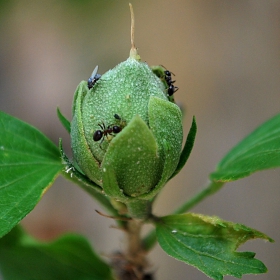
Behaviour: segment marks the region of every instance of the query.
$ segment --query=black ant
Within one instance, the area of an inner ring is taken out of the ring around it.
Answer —
[[[99,74],[97,74],[98,68],[98,66],[96,66],[93,71],[89,79],[88,80],[88,89],[91,89],[95,84],[101,77],[101,75]]]
[[[172,75],[174,75],[174,76],[176,75],[172,72],[166,69],[166,67],[162,65],[159,65],[165,69],[164,73],[165,75],[165,80],[167,83],[167,84],[176,82],[177,81],[172,81]]]
[[[114,125],[112,124],[106,127],[106,126],[103,121],[102,123],[99,123],[98,126],[102,129],[100,130],[96,130],[93,135],[93,140],[96,142],[101,140],[100,144],[99,145],[101,148],[101,144],[103,143],[105,137],[108,138],[108,135],[113,135],[113,133],[116,134],[122,131],[123,127],[123,125]],[[114,116],[116,120],[122,120],[120,116],[117,114],[114,115]]]
[[[176,81],[172,81],[172,73],[175,77],[175,74],[168,70],[162,65],[159,66],[162,66],[165,70],[164,72],[165,76],[164,78],[168,86],[167,92],[169,96],[171,96],[179,89],[178,87],[173,85]]]
[[[178,91],[179,88],[178,87],[173,85],[174,84],[170,84],[167,91],[168,95],[171,96],[177,91]]]

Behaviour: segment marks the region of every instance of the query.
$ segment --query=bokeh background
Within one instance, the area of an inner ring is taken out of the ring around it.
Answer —
[[[165,0],[143,1],[131,0],[136,18],[136,44],[143,60],[152,65],[162,64],[176,74],[176,85],[180,88],[176,94],[176,101],[185,108],[185,134],[187,134],[193,114],[197,118],[198,132],[194,150],[184,170],[168,184],[157,201],[154,212],[159,215],[168,214],[205,185],[209,173],[214,170],[216,164],[229,149],[261,123],[278,113],[280,108],[280,1],[266,0],[229,0],[169,1]],[[103,73],[128,57],[130,48],[130,18],[128,1],[66,0],[16,1],[0,1],[0,109],[37,127],[56,143],[62,136],[67,153],[71,154],[69,136],[56,118],[56,106],[70,119],[73,93],[80,80],[87,80],[95,66],[99,64],[99,73]],[[256,276],[247,275],[242,278],[248,280],[277,280],[280,275],[280,220],[279,216],[280,192],[280,169],[276,169],[257,173],[240,181],[227,184],[220,192],[194,208],[195,212],[211,215],[217,215],[226,220],[242,223],[266,233],[277,242],[272,244],[257,240],[244,245],[240,249],[255,251],[257,255],[268,267],[270,273]],[[84,191],[59,177],[55,183],[32,212],[22,221],[28,231],[39,238],[47,240],[65,232],[78,232],[88,237],[97,251],[105,255],[124,246],[121,232],[110,227],[114,222],[97,214],[94,209],[103,210]],[[158,279],[209,279],[195,269],[169,257],[157,246],[149,257]]]

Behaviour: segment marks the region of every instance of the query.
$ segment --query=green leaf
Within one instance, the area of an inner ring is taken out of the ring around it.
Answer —
[[[70,123],[66,118],[61,112],[59,108],[57,106],[57,115],[60,121],[63,126],[68,132],[69,134],[71,131],[71,125]]]
[[[235,146],[220,162],[217,167],[215,172],[209,175],[211,180],[225,182],[236,180],[247,176],[254,172],[266,169],[280,167],[280,113],[260,126],[248,136]]]
[[[260,261],[254,258],[255,253],[251,252],[236,252],[237,247],[250,239],[261,238],[273,242],[271,238],[260,232],[240,224],[236,224],[222,220],[217,217],[211,217],[190,213],[186,214],[174,215],[163,217],[156,221],[156,232],[159,244],[167,254],[179,260],[196,267],[212,279],[219,280],[223,279],[223,275],[229,275],[241,278],[243,274],[252,274],[265,273],[267,270],[264,264]]]
[[[179,173],[186,163],[190,155],[194,145],[197,129],[197,127],[195,117],[193,117],[192,124],[187,137],[184,147],[181,153],[179,162],[176,169],[170,178],[170,179],[177,175]]]
[[[7,233],[22,219],[32,210],[55,179],[63,167],[58,148],[45,136],[35,128],[26,123],[4,113],[0,111],[0,237]]]
[[[32,279],[41,280],[88,280],[92,279],[99,280],[113,280],[110,268],[105,262],[100,259],[96,253],[92,250],[90,245],[84,237],[78,235],[70,234],[65,235],[51,242],[40,242],[34,239],[23,232],[21,228],[17,226],[8,234],[0,240],[0,268],[5,280],[28,280]]]

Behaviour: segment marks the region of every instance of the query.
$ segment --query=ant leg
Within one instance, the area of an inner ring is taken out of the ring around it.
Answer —
[[[104,134],[99,144],[100,149],[104,151],[106,151],[101,147],[103,146],[101,146],[104,140],[104,136],[105,138]]]

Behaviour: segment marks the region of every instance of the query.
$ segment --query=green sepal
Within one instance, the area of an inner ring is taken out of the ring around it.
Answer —
[[[112,166],[108,165],[109,166],[103,167],[103,189],[105,194],[112,199],[115,199],[118,203],[118,201],[126,204],[129,200],[131,198],[123,194],[118,185],[117,178]]]
[[[116,176],[112,166],[108,165],[107,166],[107,167],[103,169],[103,183],[104,191],[110,198],[115,200],[114,204],[118,202],[120,202],[126,205],[126,209],[125,209],[128,215],[133,218],[140,219],[147,219],[151,214],[151,202],[148,200],[142,200],[137,197],[135,198],[126,196],[119,188]]]
[[[148,193],[139,197],[142,199],[150,199],[154,197],[161,189],[164,186],[168,179],[173,173],[178,163],[179,158],[182,144],[183,132],[182,127],[181,112],[178,106],[170,102],[160,99],[156,97],[151,97],[149,104],[149,126],[155,137],[159,146],[159,152],[161,156],[164,160],[164,165],[162,174],[161,178],[155,188]]]
[[[192,124],[187,137],[185,144],[180,156],[179,162],[176,168],[176,169],[172,175],[169,179],[173,178],[175,176],[179,173],[186,163],[190,155],[194,145],[197,129],[196,121],[195,117],[193,117]]]
[[[65,167],[64,167],[62,175],[63,175],[70,180],[80,185],[83,184],[84,188],[89,188],[94,190],[95,192],[102,193],[102,188],[98,185],[89,179],[88,177],[81,173],[78,166],[75,166],[68,158],[63,149],[62,143],[62,139],[59,139],[59,147],[61,155],[62,161]]]
[[[164,78],[165,76],[165,72],[164,74],[165,69],[160,65],[156,65],[154,66],[150,66],[150,67],[155,75],[161,79],[163,83],[167,86],[167,84]]]
[[[271,238],[264,234],[256,230],[250,228],[243,225],[225,221],[217,217],[211,217],[198,214],[189,213],[178,215],[171,215],[156,219],[156,232],[159,244],[167,254],[177,259],[193,266],[199,269],[209,277],[216,280],[222,280],[224,275],[230,275],[236,277],[241,278],[243,274],[253,274],[264,273],[268,270],[260,260],[254,258],[255,253],[251,252],[236,252],[236,249],[242,244],[249,240],[259,238],[273,242]]]
[[[61,112],[58,106],[57,108],[57,115],[60,121],[63,126],[68,132],[69,134],[71,131],[71,126],[70,121],[66,119],[66,118]]]
[[[88,193],[97,201],[109,212],[115,216],[119,216],[118,212],[112,204],[108,197],[105,196],[103,191],[102,188],[93,182],[79,171],[77,166],[74,166],[70,160],[68,158],[63,150],[62,144],[62,140],[60,138],[59,145],[62,161],[65,167],[64,168],[62,174],[65,178],[73,182],[78,185],[84,190]]]
[[[112,139],[106,153],[101,166],[103,173],[106,173],[109,167],[114,172],[116,179],[116,184],[109,186],[103,182],[103,188],[105,193],[117,199],[124,196],[133,198],[149,192],[157,183],[159,181],[162,170],[162,164],[158,155],[158,146],[152,133],[144,121],[137,115],[136,115],[123,130]]]
[[[102,186],[102,176],[100,168],[99,163],[94,157],[88,144],[86,140],[82,118],[82,103],[84,98],[88,91],[87,83],[83,80],[78,86],[75,94],[74,101],[75,99],[74,114],[73,119],[71,125],[71,137],[72,141],[71,144],[75,162],[91,180],[100,186]]]

